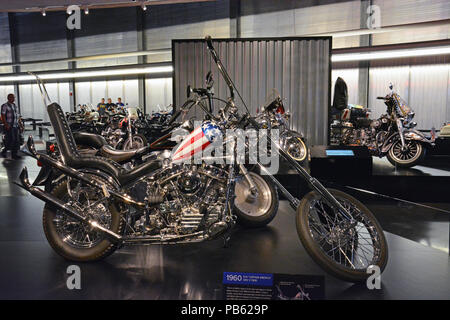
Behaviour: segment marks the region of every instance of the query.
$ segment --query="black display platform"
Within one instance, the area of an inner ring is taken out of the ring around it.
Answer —
[[[386,158],[370,157],[358,147],[317,146],[311,149],[311,163],[304,165],[313,175],[328,186],[345,187],[350,187],[369,191],[381,195],[417,202],[450,202],[448,189],[450,185],[450,157],[444,156],[427,156],[419,165],[406,169],[393,166]],[[295,171],[283,160],[280,164],[280,170],[276,176],[290,192],[301,197],[308,189],[306,181],[300,179]],[[324,148],[343,150],[354,150],[355,156],[325,156]]]
[[[326,298],[331,299],[448,299],[450,295],[450,258],[445,252],[422,245],[386,232],[390,253],[389,262],[382,276],[382,290],[368,290],[365,285],[354,285],[331,277],[318,267],[305,252],[297,236],[294,224],[294,212],[285,201],[281,201],[278,215],[267,228],[236,230],[228,248],[223,248],[221,241],[179,246],[128,247],[120,250],[102,262],[77,264],[81,269],[81,290],[68,290],[66,286],[66,269],[71,263],[58,256],[49,246],[42,231],[41,216],[43,203],[32,197],[0,197],[0,249],[2,256],[0,267],[0,299],[220,299],[222,272],[230,271],[325,275]]]
[[[321,178],[336,177],[345,178],[350,175],[369,178],[372,174],[372,157],[366,147],[356,146],[329,146],[319,145],[310,147],[310,161],[309,165],[311,175],[317,178]]]

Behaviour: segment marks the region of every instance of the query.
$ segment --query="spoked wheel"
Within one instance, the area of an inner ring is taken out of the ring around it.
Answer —
[[[267,177],[259,175],[253,172],[248,172],[253,181],[257,189],[257,194],[252,194],[249,187],[249,184],[245,178],[241,177],[236,181],[235,190],[234,211],[238,218],[238,222],[248,227],[261,227],[266,225],[271,222],[277,213],[279,202],[277,191],[272,182]]]
[[[69,260],[76,261],[92,261],[102,259],[115,251],[116,245],[107,240],[103,234],[94,229],[88,224],[67,216],[59,209],[47,204],[44,209],[43,220],[44,232],[49,243],[56,252],[63,257]],[[52,194],[78,210],[90,218],[98,222],[101,226],[119,234],[122,232],[123,224],[120,213],[114,204],[102,201],[104,197],[101,191],[74,181],[70,182],[64,180],[52,190]],[[94,177],[107,185],[108,183],[99,177]]]
[[[147,144],[147,139],[141,134],[134,134],[131,139],[129,137],[124,144],[123,149],[124,150],[129,150],[138,149],[146,146]]]
[[[307,155],[307,149],[306,145],[303,140],[299,137],[291,137],[286,141],[285,148],[287,153],[295,160],[299,162],[303,162],[306,159]]]
[[[386,265],[388,257],[388,250],[386,240],[381,227],[370,210],[357,200],[349,195],[338,190],[328,189],[343,206],[351,217],[351,221],[331,208],[318,192],[312,190],[303,198],[297,210],[296,226],[299,237],[306,250],[321,267],[331,274],[343,280],[351,282],[358,282],[365,281],[369,275],[366,268],[373,265],[378,266],[382,272]]]
[[[405,168],[409,168],[414,166],[418,164],[422,159],[425,154],[425,150],[423,146],[420,142],[413,140],[405,140],[405,145],[403,148],[401,141],[397,140],[391,147],[387,155],[388,160],[395,166]]]

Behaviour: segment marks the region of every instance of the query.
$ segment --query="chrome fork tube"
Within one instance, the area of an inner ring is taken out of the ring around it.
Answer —
[[[400,137],[402,145],[402,151],[405,147],[405,141],[403,131],[403,126],[400,119],[397,119],[396,121],[398,130]]]
[[[240,172],[241,170],[242,174],[248,183],[249,185],[249,189],[252,195],[255,196],[256,196],[258,191],[256,185],[255,185],[253,180],[250,175],[249,175],[247,170],[243,164],[239,164]]]

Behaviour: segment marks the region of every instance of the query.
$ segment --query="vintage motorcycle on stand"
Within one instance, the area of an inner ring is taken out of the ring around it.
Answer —
[[[226,155],[213,155],[205,159],[198,152],[220,140],[219,136],[227,129],[253,127],[259,130],[259,124],[246,112],[240,114],[234,102],[235,87],[213,47],[211,38],[207,37],[207,47],[230,90],[230,95],[225,106],[215,115],[204,109],[210,120],[206,120],[197,128],[172,152],[162,152],[158,159],[147,162],[130,170],[125,170],[113,161],[98,157],[81,158],[77,152],[74,141],[60,106],[54,103],[48,105],[47,110],[57,138],[61,156],[57,157],[36,152],[31,136],[27,143],[29,154],[34,157],[45,167],[49,167],[61,173],[51,191],[42,190],[38,185],[45,185],[47,179],[40,173],[32,185],[29,181],[26,168],[20,173],[21,186],[37,197],[46,202],[43,221],[46,237],[55,251],[67,259],[77,261],[90,261],[104,258],[123,245],[138,244],[172,244],[210,240],[222,236],[226,242],[236,219],[232,210],[234,198],[236,176],[242,166],[235,161],[219,164],[205,162],[213,158],[234,160],[236,148],[236,137],[232,135],[223,140],[231,152]],[[309,184],[312,190],[301,201],[290,194],[273,175],[268,172],[267,177],[272,180],[297,211],[297,232],[305,248],[318,264],[332,274],[342,279],[354,282],[364,281],[368,278],[367,267],[374,265],[384,270],[388,256],[387,243],[380,225],[369,209],[352,197],[341,191],[329,190],[308,174],[305,169],[274,142],[273,152],[278,151]],[[201,100],[205,97],[197,93],[189,101],[203,108]],[[201,157],[201,164],[185,163],[197,155]],[[45,87],[39,86],[44,96]]]
[[[409,168],[418,164],[425,156],[426,148],[434,146],[434,134],[429,139],[421,132],[413,128],[418,124],[413,122],[414,112],[398,94],[394,92],[392,84],[390,86],[391,92],[384,97],[377,97],[377,99],[383,100],[387,107],[386,114],[375,120],[369,119],[370,111],[366,108],[359,106],[350,105],[338,114],[339,119],[333,121],[331,125],[331,135],[330,140],[331,144],[340,145],[353,145],[366,146],[372,155],[380,157],[386,156],[390,163],[396,167]]]

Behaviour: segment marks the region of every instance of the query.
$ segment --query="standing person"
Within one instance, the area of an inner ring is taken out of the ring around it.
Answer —
[[[105,115],[106,107],[107,107],[105,102],[105,98],[102,98],[100,103],[98,103],[97,108],[99,115],[101,116]]]
[[[1,120],[3,124],[5,132],[5,147],[2,153],[2,157],[6,157],[7,150],[11,151],[13,159],[18,159],[22,158],[17,154],[20,146],[19,131],[19,125],[20,117],[18,109],[14,102],[15,98],[14,94],[8,94],[7,99],[8,101],[1,106]]]

